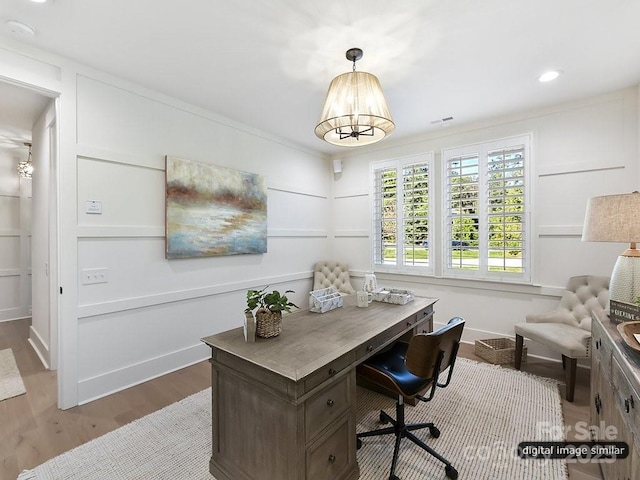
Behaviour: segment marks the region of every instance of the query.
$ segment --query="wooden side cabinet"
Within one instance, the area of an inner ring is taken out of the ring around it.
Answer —
[[[617,330],[616,325],[610,322],[604,311],[599,310],[592,313],[592,345],[591,384],[591,432],[593,441],[624,442],[629,445],[630,450],[628,458],[613,460],[603,460],[600,464],[604,480],[636,480],[640,478],[640,356],[626,347]]]

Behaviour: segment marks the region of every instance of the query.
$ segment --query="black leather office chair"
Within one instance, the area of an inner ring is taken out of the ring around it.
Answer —
[[[389,480],[400,480],[395,474],[402,437],[408,439],[445,464],[445,475],[451,479],[457,479],[458,473],[452,464],[412,433],[415,430],[428,428],[432,438],[439,438],[440,432],[433,423],[404,424],[404,397],[418,399],[422,401],[430,401],[434,396],[437,387],[445,387],[450,383],[465,321],[459,317],[454,317],[446,325],[431,333],[415,335],[409,342],[398,342],[390,349],[372,357],[357,367],[357,374],[398,394],[395,419],[382,410],[380,414],[380,422],[385,423],[391,422],[393,426],[357,434],[357,449],[362,446],[362,438],[390,434],[394,434],[396,438]],[[448,368],[449,369],[445,383],[439,383],[439,375]],[[423,396],[419,393],[428,388],[428,396]]]

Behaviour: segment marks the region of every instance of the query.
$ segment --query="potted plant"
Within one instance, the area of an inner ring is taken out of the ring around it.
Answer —
[[[245,310],[245,315],[251,315],[253,311],[257,308],[255,313],[256,329],[256,334],[258,337],[267,338],[276,336],[280,334],[282,328],[281,323],[283,311],[290,312],[292,307],[300,308],[288,299],[287,294],[295,292],[291,290],[286,290],[283,295],[278,291],[267,292],[268,285],[261,290],[247,290],[247,307]]]

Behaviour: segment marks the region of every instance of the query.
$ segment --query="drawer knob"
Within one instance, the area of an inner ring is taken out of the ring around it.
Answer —
[[[330,368],[328,372],[329,375],[332,376],[336,374],[337,373],[335,369],[331,368]]]
[[[371,345],[370,345],[368,346],[367,347],[367,352],[372,352],[374,349],[375,348]]]
[[[407,321],[406,324],[407,327],[412,326],[412,322],[411,321]]]
[[[334,401],[332,399],[328,399],[327,402],[326,401],[328,407],[333,407],[334,405]]]
[[[335,463],[336,459],[335,455],[331,454],[330,454],[328,458],[329,463],[331,463],[331,464]]]

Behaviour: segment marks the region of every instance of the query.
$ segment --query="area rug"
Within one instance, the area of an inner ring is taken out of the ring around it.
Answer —
[[[20,395],[26,392],[23,382],[16,363],[15,358],[11,349],[0,350],[0,401]]]
[[[455,465],[460,479],[487,480],[506,479],[549,480],[564,480],[568,478],[566,463],[561,460],[525,460],[517,457],[516,450],[520,441],[558,441],[547,432],[556,431],[563,423],[557,382],[497,366],[459,359],[450,386],[437,392],[433,401],[407,408],[407,421],[434,421],[441,431],[439,439],[430,439],[427,431],[418,434]],[[23,472],[17,480],[109,480],[156,479],[213,480],[207,469],[211,451],[211,426],[210,393],[207,389],[129,424],[50,460],[32,470]],[[388,478],[392,449],[392,438],[367,439],[357,455],[361,471],[360,479],[381,480]],[[408,444],[402,444],[397,475],[404,480],[445,479],[443,464]],[[382,408],[393,414],[395,400],[358,387],[358,432],[377,428],[378,410]]]

